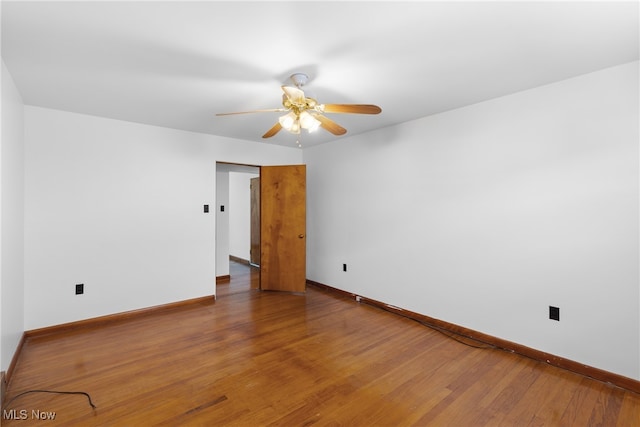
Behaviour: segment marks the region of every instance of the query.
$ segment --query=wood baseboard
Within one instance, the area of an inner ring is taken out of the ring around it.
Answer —
[[[24,335],[24,339],[67,332],[82,329],[89,329],[111,323],[124,321],[155,314],[161,312],[173,310],[196,304],[206,305],[215,303],[215,297],[214,295],[191,299],[135,310],[78,321],[66,323],[58,325],[25,331]]]
[[[499,349],[514,353],[563,369],[640,394],[640,381],[564,358],[509,341],[444,321],[397,307],[388,304],[313,281],[307,279],[307,284],[336,294],[342,297],[355,300],[417,321],[426,325],[493,346]]]
[[[229,254],[229,259],[232,261],[242,264],[246,265],[250,265],[250,261],[236,256],[230,255]]]
[[[216,284],[226,283],[230,282],[231,278],[231,276],[229,275],[224,275],[222,276],[217,276],[216,279]]]

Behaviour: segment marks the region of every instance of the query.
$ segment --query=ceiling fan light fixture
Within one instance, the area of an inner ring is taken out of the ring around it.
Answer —
[[[317,120],[314,117],[314,123],[308,128],[308,132],[311,133],[317,131],[320,126],[321,123]]]
[[[310,133],[316,131],[319,127],[321,123],[320,121],[306,111],[303,111],[299,117],[300,126],[305,129],[307,129]]]
[[[279,122],[282,127],[286,130],[291,132],[293,128],[296,124],[298,118],[297,118],[296,114],[292,111],[280,117],[279,118]]]

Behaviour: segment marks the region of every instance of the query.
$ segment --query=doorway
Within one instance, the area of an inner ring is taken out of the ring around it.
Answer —
[[[216,233],[215,237],[216,255],[216,283],[226,283],[232,276],[231,262],[249,265],[251,260],[250,233],[250,185],[251,179],[258,178],[260,173],[260,166],[217,162],[216,167]]]
[[[222,283],[230,281],[230,260],[259,267],[259,289],[300,293],[305,293],[306,287],[306,165],[256,166],[225,163],[217,162],[216,172],[216,281]],[[242,225],[235,227],[236,232],[230,232],[232,214],[246,219],[241,220]],[[218,281],[219,277],[227,277],[225,281]],[[241,179],[238,185],[235,177]]]

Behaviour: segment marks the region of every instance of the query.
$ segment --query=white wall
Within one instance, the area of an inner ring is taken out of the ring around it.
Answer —
[[[25,329],[32,329],[214,294],[215,290],[215,213],[203,214],[203,204],[209,204],[213,208],[216,202],[216,161],[262,165],[301,163],[302,154],[300,149],[247,142],[35,107],[25,106]],[[85,283],[85,295],[75,296],[74,291],[76,283]]]
[[[250,223],[251,219],[250,188],[250,180],[259,176],[258,174],[239,172],[229,172],[229,214],[230,254],[248,261],[250,260]]]
[[[229,233],[229,213],[227,208],[223,213],[220,209],[220,206],[225,206],[225,209],[229,204],[229,171],[216,171],[216,202],[210,207],[216,218],[216,276],[219,277],[229,275],[229,256],[230,250]]]
[[[24,329],[24,108],[22,99],[8,70],[2,61],[1,80],[2,127],[0,143],[0,207],[0,312],[0,329],[1,333],[0,344],[0,370],[6,371],[12,359]]]
[[[638,62],[634,62],[403,124],[303,150],[308,172],[308,278],[329,285],[635,379],[640,379],[639,198]],[[561,322],[548,320],[548,306],[560,306]],[[348,272],[342,272],[342,263],[348,263]]]
[[[2,292],[3,286],[1,278],[2,270],[2,254],[1,243],[0,246],[0,372],[5,372],[6,368],[5,363],[8,367],[10,362],[5,362],[4,350],[7,346],[3,345],[4,340],[2,316],[2,303],[3,305]],[[5,91],[3,87],[3,82],[5,79],[4,75],[7,70],[3,61],[1,53],[2,39],[2,31],[0,31],[0,62],[2,62],[0,65],[0,122],[3,130],[6,126],[2,122],[2,104],[5,104],[4,97]],[[1,151],[3,137],[2,136],[2,131],[0,128],[0,188],[1,186],[1,174],[2,170],[1,163],[2,156]],[[2,197],[0,192],[0,224],[2,216],[1,212],[2,206]],[[0,0],[0,23],[2,18],[2,3]],[[0,225],[0,243],[2,238],[2,230]]]

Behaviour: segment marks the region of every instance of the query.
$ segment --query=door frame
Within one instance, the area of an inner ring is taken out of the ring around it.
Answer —
[[[219,168],[221,165],[225,172],[245,172],[256,173],[260,179],[261,177],[261,171],[263,166],[259,166],[250,164],[235,163],[231,162],[216,161],[216,173],[221,170]],[[216,235],[215,242],[216,255],[219,249],[217,237]],[[303,166],[303,164],[297,164],[295,165],[272,165],[275,166]],[[217,191],[216,192],[216,208],[219,204],[219,201]],[[261,232],[260,237],[260,245],[262,245],[263,237]],[[262,270],[260,270],[261,280],[260,278],[260,283],[262,283]],[[306,230],[303,235],[305,241],[306,243]],[[260,193],[260,197],[262,197],[262,184],[261,186]],[[217,230],[217,219],[213,219],[216,223],[215,227]],[[262,289],[260,284],[258,288]],[[306,187],[306,181],[305,183],[305,189]],[[217,214],[217,209],[215,211]],[[259,181],[262,183],[262,180]]]
[[[260,176],[260,170],[261,166],[251,164],[228,162],[220,161],[216,161],[216,172],[237,172],[254,173]],[[214,218],[216,233],[214,240],[216,257],[217,259],[220,249],[220,245],[218,240],[217,231],[217,218]],[[217,216],[220,203],[219,196],[216,187],[215,206],[213,213]],[[226,259],[228,260],[228,253]]]

